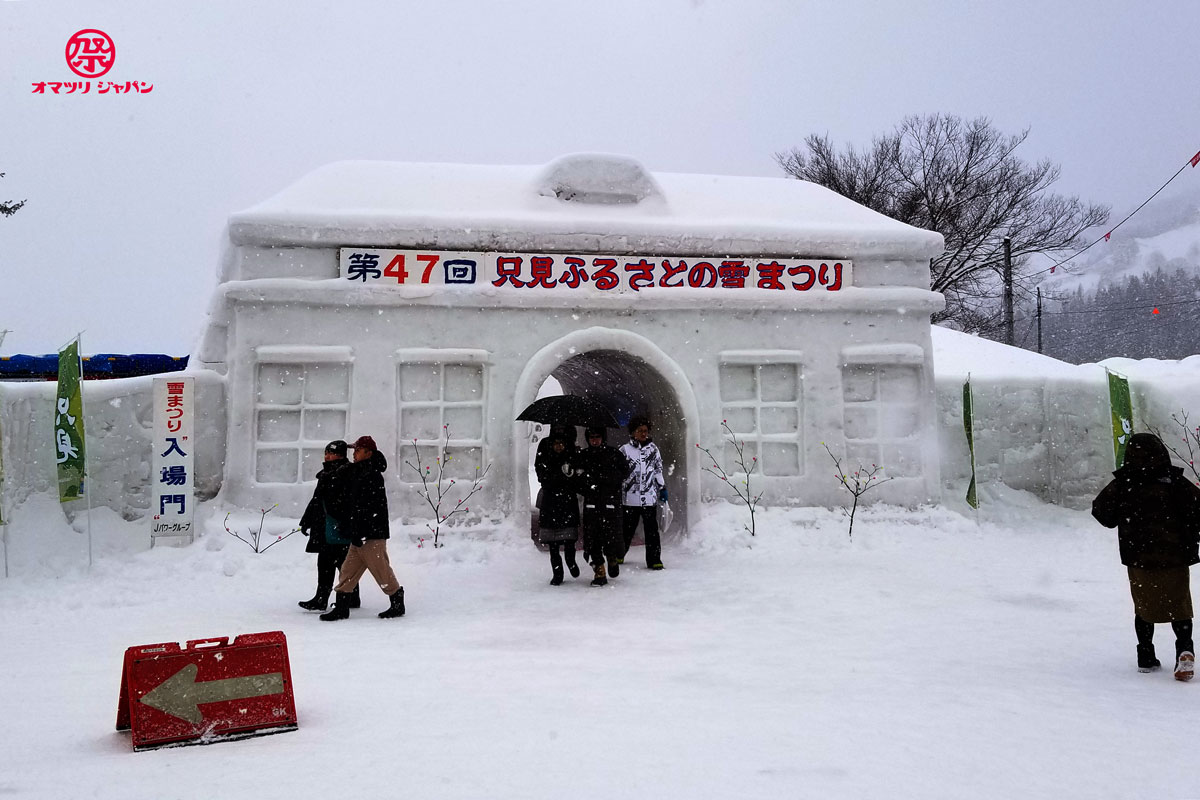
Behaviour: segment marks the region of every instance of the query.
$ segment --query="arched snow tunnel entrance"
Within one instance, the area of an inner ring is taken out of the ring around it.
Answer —
[[[651,341],[639,335],[614,329],[595,328],[570,334],[540,350],[527,365],[518,382],[514,398],[514,416],[535,399],[543,383],[552,376],[560,385],[563,393],[586,396],[608,407],[623,426],[635,415],[649,416],[653,425],[653,438],[662,453],[673,521],[664,538],[669,541],[686,531],[698,497],[698,464],[695,452],[697,406],[691,385],[678,365]],[[514,494],[518,519],[529,513],[531,451],[523,421],[514,436]],[[624,427],[608,431],[608,444],[618,447],[629,438]]]

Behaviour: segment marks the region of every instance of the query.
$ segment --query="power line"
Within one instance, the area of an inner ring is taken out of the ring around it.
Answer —
[[[1083,248],[1066,258],[1045,269],[1031,273],[1029,277],[1047,272],[1053,273],[1058,267],[1072,260],[1100,242],[1109,240],[1112,233],[1137,213],[1173,181],[1189,166],[1194,167],[1200,164],[1200,152],[1198,152],[1183,165],[1161,186],[1143,202],[1116,225],[1111,228],[1102,236],[1093,241]]]
[[[1149,327],[1159,323],[1151,321],[1149,322],[1143,319],[1131,319],[1114,326],[1097,330],[1089,330],[1086,332],[1093,335],[1099,334],[1116,332],[1122,334],[1140,334],[1148,331]],[[1134,327],[1126,327],[1126,323],[1134,323]]]
[[[1073,310],[1044,311],[1043,313],[1047,315],[1052,314],[1085,314],[1106,313],[1118,311],[1153,309],[1187,304],[1200,303],[1200,298],[1194,298],[1186,300],[1171,301],[1156,303],[1148,303],[1139,305],[1116,307],[1108,307],[1093,309]]]

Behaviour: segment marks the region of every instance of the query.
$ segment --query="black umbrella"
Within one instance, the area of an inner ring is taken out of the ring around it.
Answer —
[[[557,395],[542,398],[531,404],[518,415],[516,419],[551,425],[561,425],[614,428],[619,427],[619,423],[613,413],[601,403],[586,397],[575,395]]]

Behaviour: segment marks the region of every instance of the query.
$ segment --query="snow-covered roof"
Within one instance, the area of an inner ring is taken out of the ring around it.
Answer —
[[[942,235],[897,222],[815,184],[792,179],[665,173],[649,173],[637,161],[619,156],[581,154],[564,157],[548,165],[508,166],[352,161],[329,164],[305,176],[275,196],[230,218],[230,237],[235,244],[412,246],[429,248],[510,250],[567,246],[580,251],[684,255],[713,252],[715,242],[722,253],[816,257],[926,259],[943,251]]]
[[[935,325],[931,329],[935,371],[939,377],[965,377],[970,374],[976,377],[996,379],[1042,377],[1093,377],[1104,373],[1094,364],[1076,365],[1041,354]]]

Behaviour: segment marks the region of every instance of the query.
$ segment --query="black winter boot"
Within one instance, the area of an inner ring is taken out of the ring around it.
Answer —
[[[334,608],[326,613],[320,615],[319,619],[323,621],[332,621],[341,620],[349,618],[350,614],[349,602],[350,594],[348,593],[336,592]]]
[[[564,572],[561,566],[552,568],[552,578],[549,585],[555,586],[562,585],[564,578]]]
[[[361,604],[360,595],[360,586],[356,586],[350,593],[349,604],[349,609],[355,609],[360,608]]]
[[[1147,673],[1159,670],[1161,667],[1161,662],[1156,658],[1154,648],[1152,644],[1146,645],[1140,643],[1137,647],[1138,671],[1143,673]]]
[[[309,600],[297,603],[302,609],[310,611],[325,611],[328,605],[328,599],[333,587],[323,587],[319,586],[313,598]]]
[[[390,604],[388,609],[378,614],[378,617],[382,619],[396,618],[404,616],[405,612],[404,597],[404,590],[401,586],[395,593],[389,596]]]

